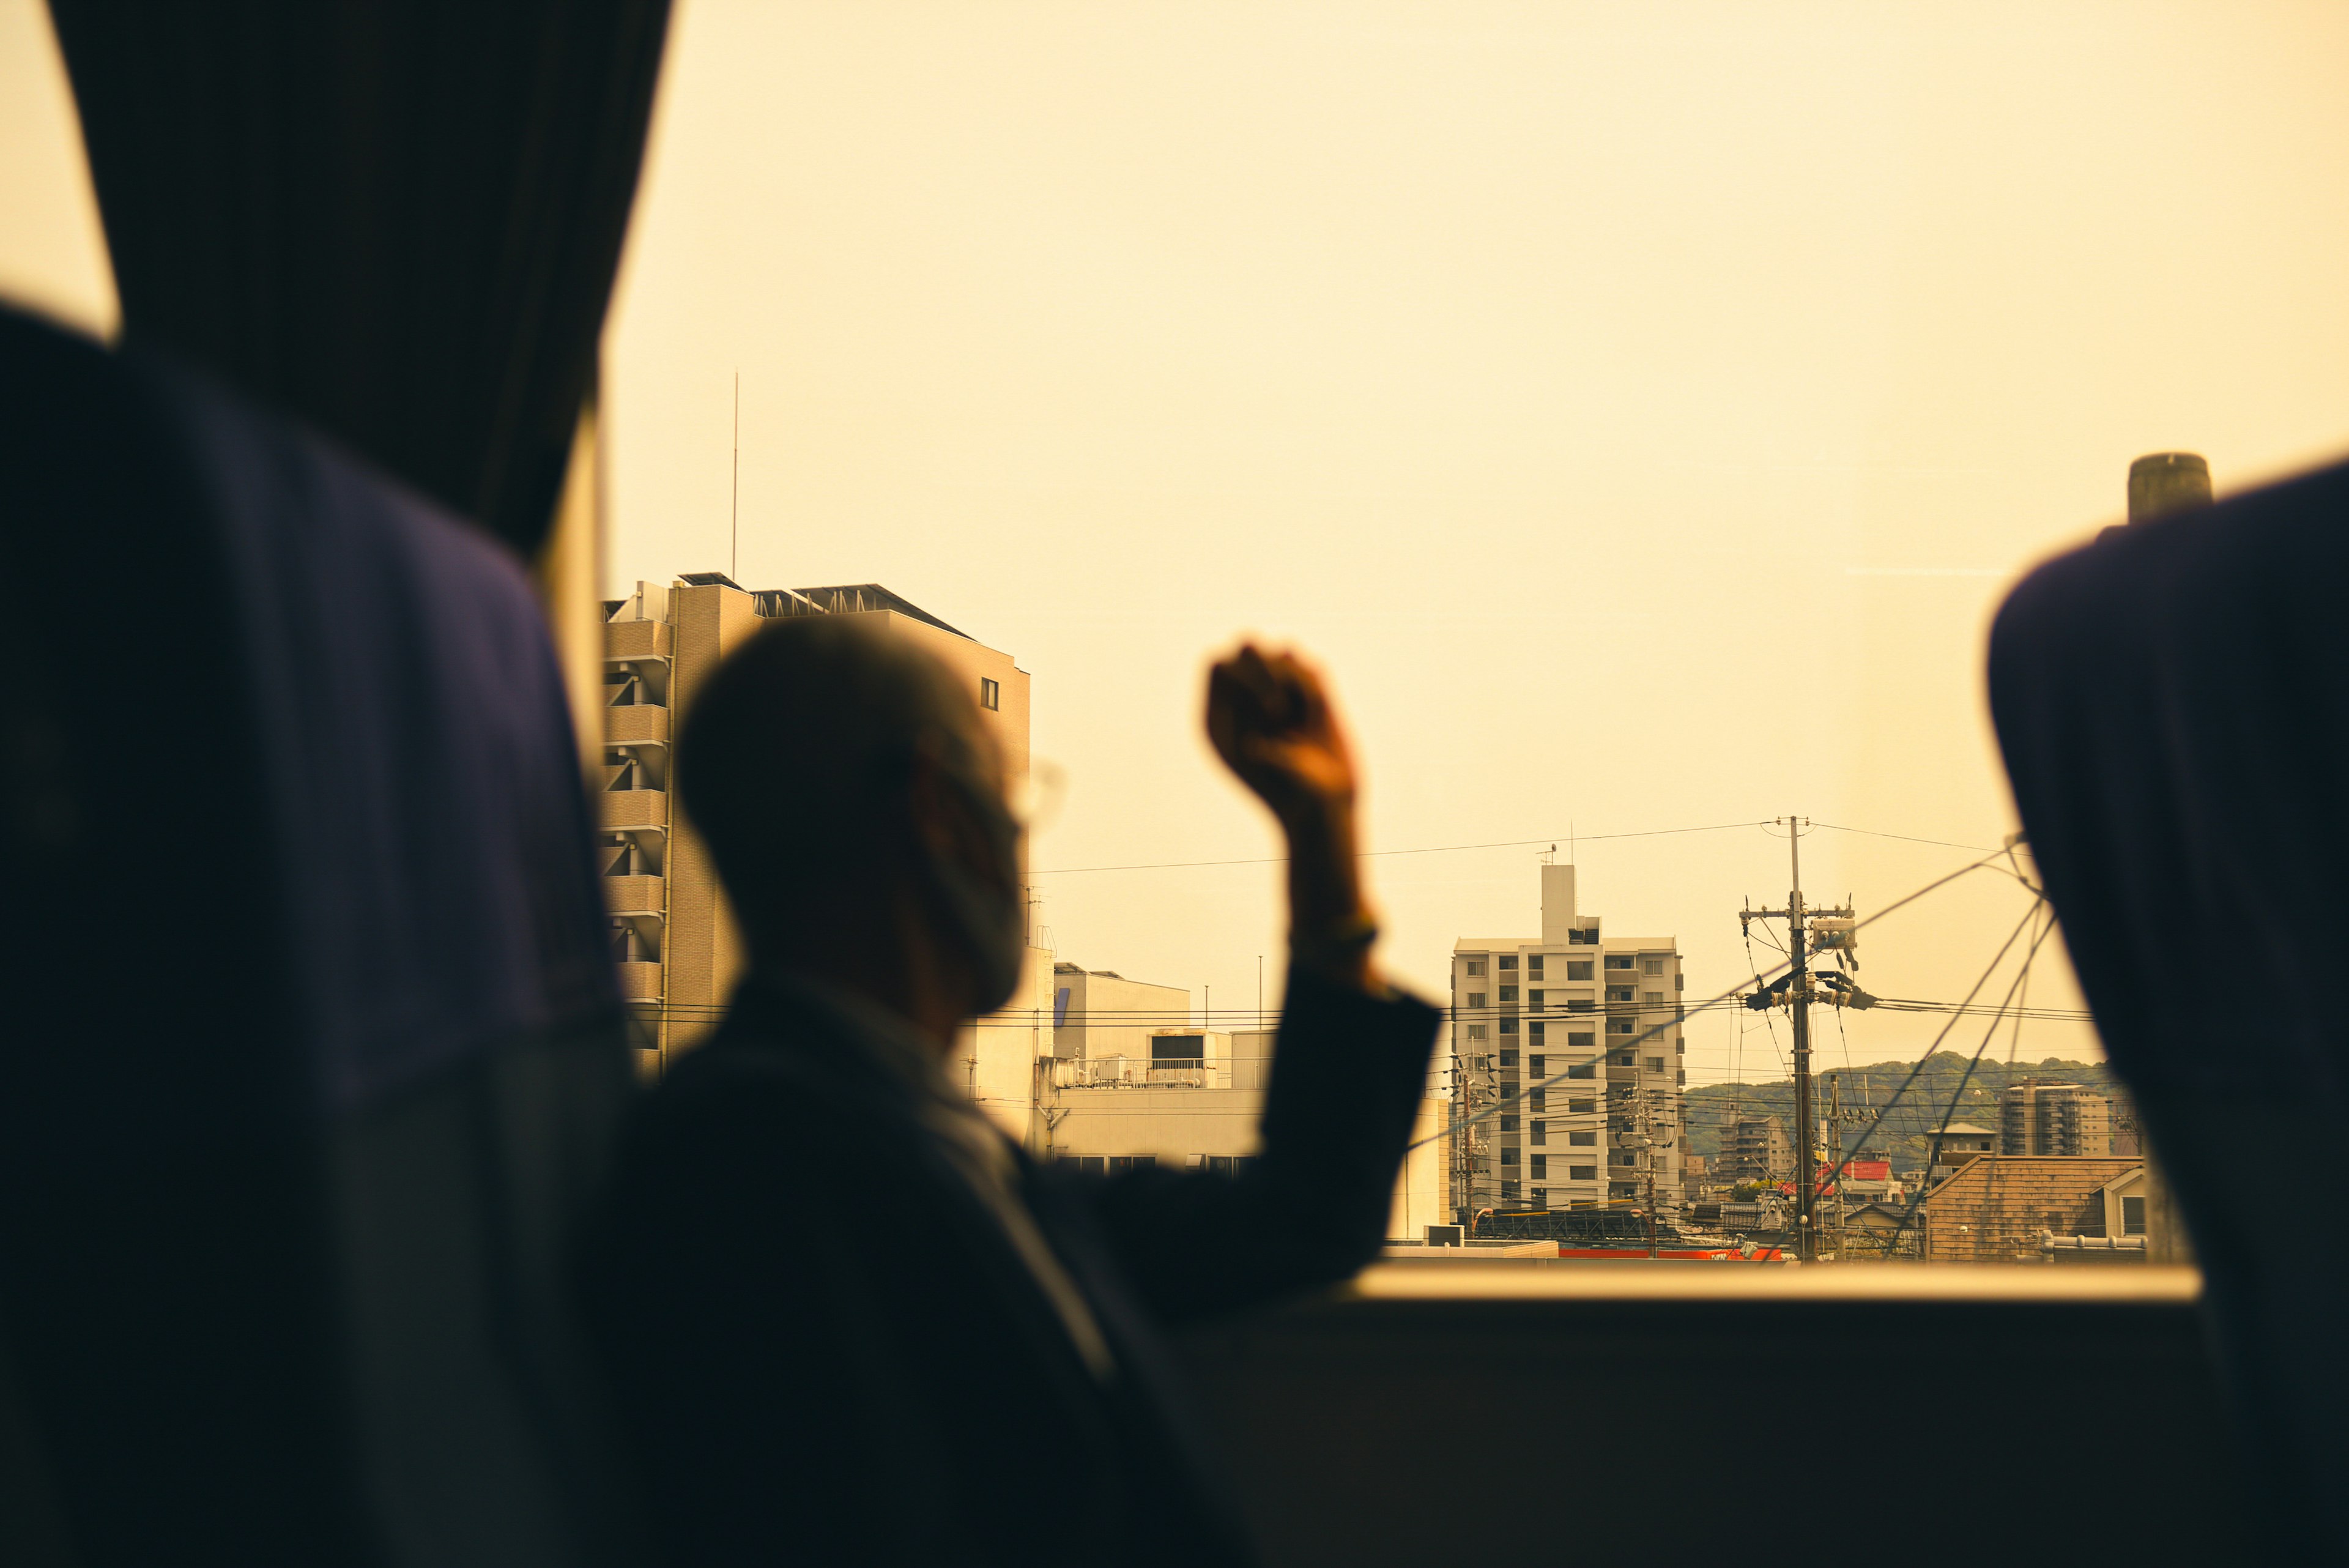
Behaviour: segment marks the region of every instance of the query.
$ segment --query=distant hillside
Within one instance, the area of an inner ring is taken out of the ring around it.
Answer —
[[[1953,1120],[1996,1128],[2000,1094],[2009,1080],[2029,1077],[2081,1084],[2115,1099],[2116,1125],[2133,1114],[2107,1065],[2048,1059],[2033,1064],[1983,1061],[1965,1078],[1968,1058],[1951,1051],[1936,1054],[1868,1144],[1889,1151],[1895,1169],[1920,1168],[1929,1157],[1931,1137],[1963,1079],[1967,1085]],[[1733,1111],[1779,1116],[1790,1139],[1793,1134],[1793,1082],[1789,1078],[1758,1083],[1706,1085],[1685,1090],[1692,1150],[1709,1158],[1718,1154]],[[1851,1069],[1837,1069],[1846,1110],[1882,1108],[1911,1070],[1913,1063],[1889,1062]],[[1818,1075],[1822,1139],[1825,1144],[1828,1074]],[[1847,1124],[1844,1148],[1849,1153],[1869,1123]]]

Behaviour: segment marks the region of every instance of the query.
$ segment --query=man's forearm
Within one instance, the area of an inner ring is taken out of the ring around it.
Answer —
[[[1283,820],[1289,850],[1288,882],[1292,961],[1336,983],[1374,993],[1381,984],[1371,955],[1377,922],[1363,890],[1351,799],[1319,804],[1315,809],[1294,812]]]

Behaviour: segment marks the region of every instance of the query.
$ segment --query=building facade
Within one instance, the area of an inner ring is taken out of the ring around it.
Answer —
[[[1578,912],[1574,866],[1540,867],[1541,929],[1537,937],[1463,938],[1455,945],[1452,976],[1453,1114],[1464,1128],[1454,1136],[1450,1171],[1454,1209],[1464,1223],[1483,1209],[1591,1207],[1605,1203],[1646,1206],[1676,1214],[1683,1204],[1682,973],[1674,939],[1605,937],[1599,918]]]
[[[1191,1015],[1188,989],[1129,980],[1112,971],[1090,971],[1074,963],[1058,962],[1053,967],[1053,1056],[1071,1059],[1151,1056],[1154,1039],[1161,1031],[1186,1027]]]
[[[720,1016],[745,960],[742,940],[704,845],[675,805],[667,776],[676,719],[719,662],[770,619],[805,615],[864,615],[930,651],[967,681],[1014,784],[1025,779],[1030,762],[1030,678],[1008,653],[987,647],[876,584],[750,592],[719,573],[688,574],[668,586],[639,582],[628,597],[605,603],[605,787],[596,815],[615,957],[649,1071],[704,1038]],[[1005,1009],[969,1026],[956,1055],[969,1093],[1014,1137],[1030,1137],[1037,1060],[1051,1054],[1051,957],[1031,940],[1019,992]]]
[[[1062,1040],[1083,1042],[1084,1054],[1068,1049],[1043,1065],[1039,1076],[1039,1157],[1099,1174],[1113,1174],[1140,1165],[1239,1173],[1254,1162],[1260,1147],[1260,1125],[1276,1035],[1273,1030],[1218,1031],[1174,1023],[1151,1025],[1135,1040],[1118,1033],[1134,1024],[1089,1024],[1072,1008],[1060,1032]],[[1444,1101],[1429,1096],[1420,1105],[1408,1153],[1391,1199],[1389,1239],[1412,1240],[1449,1218],[1443,1142]],[[1180,997],[1187,1012],[1188,992],[1111,977],[1123,985]],[[1092,994],[1130,1000],[1130,993],[1098,987]],[[1072,991],[1071,968],[1064,965],[1058,980]]]
[[[2111,1103],[2106,1096],[2076,1084],[2043,1081],[2029,1077],[2005,1086],[2001,1098],[2000,1153],[2012,1156],[2102,1157],[2113,1154]]]
[[[1733,1185],[1792,1180],[1794,1172],[1792,1147],[1781,1118],[1772,1115],[1740,1115],[1732,1121],[1715,1167],[1720,1180]]]

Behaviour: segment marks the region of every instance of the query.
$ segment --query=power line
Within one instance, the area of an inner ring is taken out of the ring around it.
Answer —
[[[1472,851],[1485,849],[1552,846],[1561,838],[1577,842],[1620,839],[1723,831],[1759,826],[1759,823],[1736,823],[1599,835],[1574,834],[1526,840],[1358,852],[1358,858]],[[1256,857],[1072,867],[1029,871],[1030,876],[1068,875],[1155,869],[1278,864],[1287,862],[1288,857]]]
[[[2002,851],[1992,851],[1980,859],[1937,878],[1864,919],[1857,920],[1851,929],[1854,933],[1974,870],[1982,868]],[[1684,1022],[1686,1017],[1700,1014],[1740,997],[1744,982],[1684,1011],[1681,1017],[1659,1023],[1635,1037],[1607,1044],[1608,1052],[1635,1049],[1660,1032]],[[1406,1151],[1451,1137],[1466,1128],[1480,1124],[1499,1112],[1497,1106],[1454,1122],[1436,1133],[1408,1145]],[[1568,1081],[1568,1075],[1560,1072],[1530,1087],[1547,1088]],[[1792,967],[1791,962],[1774,967],[1767,977],[1759,973],[1754,978],[1757,983]]]

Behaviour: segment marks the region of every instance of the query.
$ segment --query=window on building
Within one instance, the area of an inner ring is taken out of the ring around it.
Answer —
[[[1517,986],[1507,984],[1504,984],[1498,987],[1498,997],[1501,1003],[1505,1005],[1516,1002],[1518,996]]]
[[[1483,1010],[1486,1004],[1486,993],[1482,992],[1467,992],[1467,1006],[1473,1010]]]
[[[1545,991],[1538,989],[1530,989],[1527,993],[1526,1003],[1529,1010],[1538,1011],[1545,1006]]]
[[[1642,997],[1643,1005],[1651,1006],[1661,1006],[1665,1001],[1664,993],[1661,992],[1645,992]]]
[[[1665,1070],[1666,1064],[1666,1059],[1661,1056],[1648,1056],[1646,1060],[1648,1070],[1654,1072],[1661,1072]]]
[[[1596,1114],[1596,1103],[1594,1099],[1582,1098],[1580,1099],[1569,1099],[1568,1103],[1568,1110],[1569,1114],[1579,1115]]]
[[[1588,1079],[1596,1077],[1595,1064],[1590,1063],[1569,1064],[1566,1075],[1568,1079]]]
[[[1468,977],[1481,977],[1485,973],[1485,961],[1481,959],[1471,959],[1464,961],[1464,971]]]
[[[1529,1157],[1528,1168],[1529,1176],[1535,1179],[1546,1179],[1547,1175],[1547,1155],[1536,1154]]]
[[[1593,980],[1592,965],[1589,961],[1570,961],[1567,966],[1567,980],[1570,981],[1589,981]]]
[[[1597,1140],[1596,1131],[1575,1131],[1569,1130],[1568,1137],[1568,1146],[1578,1147],[1595,1147]]]
[[[1515,1179],[1505,1179],[1502,1184],[1502,1195],[1505,1201],[1516,1199],[1519,1196],[1520,1183]]]
[[[1547,1207],[1547,1196],[1546,1188],[1534,1186],[1531,1189],[1530,1201],[1535,1207],[1541,1208]]]
[[[1595,1181],[1597,1178],[1597,1168],[1595,1164],[1573,1165],[1568,1166],[1568,1179],[1576,1181]]]
[[[1606,989],[1606,1001],[1611,1003],[1628,1003],[1632,1002],[1634,997],[1633,988],[1629,987],[1610,986]]]
[[[1544,954],[1535,953],[1526,957],[1526,973],[1528,979],[1540,979],[1544,977]]]
[[[1484,1041],[1486,1037],[1486,1026],[1483,1024],[1469,1024],[1467,1028],[1467,1038],[1471,1041]]]
[[[1503,1049],[1499,1054],[1499,1064],[1504,1071],[1513,1070],[1518,1065],[1518,1053],[1513,1049]]]
[[[1108,1157],[1108,1170],[1112,1174],[1133,1169],[1154,1168],[1157,1162],[1154,1155],[1140,1155],[1125,1157]]]
[[[1568,1036],[1568,1044],[1570,1049],[1595,1049],[1595,1034],[1588,1031],[1570,1031]]]
[[[1546,1026],[1545,1022],[1540,1020],[1534,1020],[1529,1023],[1527,1031],[1529,1037],[1533,1040],[1538,1041],[1544,1038]]]
[[[982,677],[979,681],[979,699],[981,708],[989,711],[999,711],[999,683],[994,680]]]
[[[1505,1133],[1518,1131],[1519,1117],[1515,1115],[1504,1114],[1499,1118],[1499,1130]]]
[[[1534,1145],[1540,1145],[1547,1142],[1547,1122],[1541,1120],[1535,1120],[1530,1123],[1528,1141]]]
[[[1535,1087],[1528,1092],[1529,1108],[1535,1111],[1542,1111],[1547,1109],[1547,1092],[1546,1088]]]
[[[1603,962],[1605,970],[1629,971],[1634,969],[1636,961],[1634,955],[1618,954],[1605,955]]]
[[[2121,1199],[2122,1221],[2122,1233],[2127,1236],[2147,1235],[2146,1199],[2143,1196],[2124,1196]]]
[[[1504,954],[1497,957],[1497,968],[1503,971],[1515,971],[1517,967],[1517,957],[1512,954]]]
[[[1512,1018],[1502,1018],[1498,1023],[1498,1033],[1504,1036],[1516,1035],[1518,1020]]]
[[[1088,1175],[1101,1175],[1105,1173],[1105,1157],[1059,1156],[1054,1163],[1063,1168],[1076,1170]]]
[[[1529,1075],[1537,1078],[1547,1076],[1547,1056],[1540,1054],[1528,1054],[1526,1061],[1526,1069]]]
[[[1641,970],[1644,974],[1651,976],[1661,976],[1664,971],[1664,961],[1657,957],[1642,960]]]
[[[1570,999],[1566,1006],[1568,1012],[1589,1012],[1594,1011],[1594,1002],[1587,998]]]
[[[1635,1030],[1635,1021],[1628,1018],[1611,1019],[1608,1024],[1608,1033],[1611,1034],[1632,1034]]]
[[[1513,1167],[1518,1165],[1520,1160],[1520,1151],[1515,1147],[1504,1147],[1500,1151],[1500,1162],[1503,1167]]]

